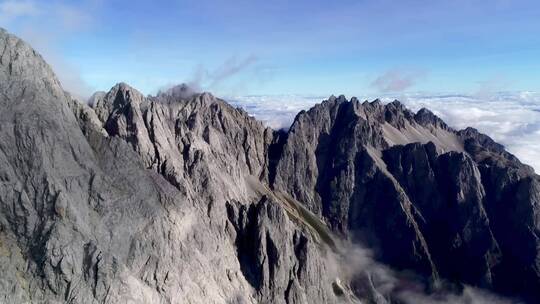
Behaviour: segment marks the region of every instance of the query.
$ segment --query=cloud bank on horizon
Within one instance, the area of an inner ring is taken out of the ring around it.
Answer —
[[[413,111],[426,107],[432,111],[452,127],[456,129],[462,129],[470,126],[489,136],[506,147],[508,151],[516,155],[522,162],[532,166],[536,172],[540,174],[540,92],[507,92],[485,95],[431,94],[403,94],[397,98]],[[274,129],[288,128],[299,111],[308,109],[328,97],[318,96],[279,95],[281,96],[238,96],[226,98],[231,104],[242,108],[255,117]],[[390,102],[395,99],[395,96],[383,95],[382,102]],[[360,96],[361,100],[373,100],[368,96]]]
[[[510,91],[539,90],[540,62],[537,57],[540,50],[539,26],[540,2],[536,0],[431,0],[364,0],[325,1],[321,0],[274,1],[246,0],[106,1],[100,0],[0,0],[0,26],[26,40],[41,53],[53,67],[65,88],[75,94],[89,96],[93,91],[106,90],[119,82],[126,82],[147,94],[152,94],[169,84],[200,82],[201,87],[220,95],[255,94],[295,94],[304,92],[321,94],[332,91],[350,93],[358,89],[368,93],[380,93],[416,91],[445,92],[474,92],[482,90]]]

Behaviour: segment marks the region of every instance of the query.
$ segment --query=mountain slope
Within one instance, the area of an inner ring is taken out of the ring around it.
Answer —
[[[146,100],[135,91],[122,84],[117,86],[96,105],[96,111],[74,100],[62,90],[56,78],[40,56],[21,40],[1,30],[1,80],[0,177],[0,265],[3,274],[0,280],[0,302],[11,303],[250,303],[262,301],[305,304],[307,298],[330,303],[336,300],[329,279],[320,275],[326,273],[322,255],[311,234],[290,221],[276,202],[245,228],[235,228],[232,222],[244,220],[228,213],[225,202],[234,199],[246,205],[266,206],[268,202],[250,194],[242,178],[261,173],[265,159],[262,145],[249,132],[265,132],[264,128],[244,113],[207,101],[208,97],[200,96],[199,102],[176,104],[170,108]],[[237,234],[259,234],[263,241],[251,245],[250,250],[270,273],[264,272],[264,286],[248,281],[243,260],[237,254]],[[274,226],[286,226],[287,234],[266,230]],[[278,244],[283,251],[277,256],[267,244]],[[227,132],[226,136],[216,136],[217,126]],[[179,116],[176,121],[169,118],[172,114]],[[165,133],[172,130],[180,133],[173,135]],[[293,248],[303,253],[299,258]],[[204,124],[214,122],[212,129]]]
[[[426,109],[413,114],[396,101],[383,106],[379,101],[359,103],[356,99],[348,101],[342,96],[334,97],[297,116],[287,135],[277,166],[277,173],[273,187],[289,193],[323,218],[336,231],[352,240],[364,243],[377,250],[380,259],[400,269],[412,269],[425,273],[437,281],[439,277],[516,294],[525,294],[536,302],[538,298],[538,228],[539,178],[531,169],[486,136],[472,129],[455,131]]]

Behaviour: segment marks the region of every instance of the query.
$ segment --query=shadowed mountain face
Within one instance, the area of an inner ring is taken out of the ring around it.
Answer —
[[[0,303],[290,303],[415,303],[403,295],[404,283],[392,289],[377,283],[377,273],[364,263],[351,264],[358,251],[346,249],[352,246],[368,246],[378,261],[396,270],[417,273],[411,281],[429,283],[422,294],[448,289],[458,293],[462,284],[487,289],[534,303],[540,300],[540,281],[538,266],[540,177],[488,137],[471,128],[456,132],[425,108],[414,114],[397,101],[387,104],[332,97],[306,112],[299,113],[288,132],[273,130],[208,93],[197,94],[182,86],[148,98],[122,82],[108,92],[94,94],[89,107],[64,92],[50,68],[27,44],[1,30],[0,43],[0,195]]]
[[[380,259],[400,269],[414,269],[436,278],[443,278],[517,294],[527,294],[538,300],[539,280],[537,267],[539,178],[530,167],[522,164],[501,146],[473,129],[454,131],[426,109],[413,114],[397,102],[383,105],[376,101],[371,103],[332,97],[308,111],[299,114],[290,129],[277,166],[277,173],[273,187],[289,193],[326,221],[332,229],[354,241],[360,241],[376,249]]]

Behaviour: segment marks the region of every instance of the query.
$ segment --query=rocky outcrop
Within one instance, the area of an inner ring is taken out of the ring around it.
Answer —
[[[539,280],[537,269],[538,239],[538,177],[532,170],[488,137],[470,128],[460,131],[453,130],[426,108],[414,114],[397,101],[384,105],[379,101],[361,103],[354,98],[349,101],[341,96],[334,97],[297,116],[287,135],[287,139],[281,151],[272,188],[289,193],[326,221],[335,231],[355,242],[366,244],[376,249],[379,259],[399,269],[411,269],[426,274],[437,282],[440,278],[494,289],[513,295],[523,295],[534,303],[539,297],[537,284]],[[517,272],[524,273],[526,278],[511,282],[509,277],[520,277]]]
[[[250,193],[243,180],[249,176],[259,177],[266,176],[267,147],[272,138],[272,130],[268,129],[241,110],[233,108],[208,93],[198,94],[188,100],[180,99],[174,94],[161,94],[157,97],[146,98],[136,90],[121,82],[95,103],[94,109],[108,135],[120,138],[129,143],[142,158],[146,167],[151,168],[162,175],[175,186],[185,193],[193,196],[206,195],[211,197],[236,198],[246,199]],[[209,178],[217,179],[212,182],[204,180]]]
[[[199,95],[189,102],[176,102],[158,98],[146,98],[125,84],[119,84],[108,93],[95,95],[92,108],[73,99],[63,91],[55,76],[40,56],[22,41],[2,30],[0,34],[0,88],[1,92],[0,167],[0,303],[253,303],[269,299],[281,299],[284,303],[331,302],[337,298],[330,290],[330,279],[324,281],[324,251],[308,231],[300,231],[284,214],[279,203],[266,204],[269,213],[261,213],[257,218],[261,223],[236,232],[225,202],[233,200],[247,202],[260,200],[245,179],[266,175],[266,140],[270,141],[272,132],[253,119],[207,94]],[[272,254],[264,263],[266,269],[276,269],[275,276],[264,277],[264,289],[255,287],[244,272],[246,265],[238,254],[237,235],[249,235],[264,231],[269,240],[256,245]],[[270,247],[271,241],[287,248]],[[295,245],[304,255],[296,256]]]
[[[257,292],[258,300],[262,303],[309,303],[315,299],[322,303],[344,302],[343,294],[336,296],[332,288],[332,278],[327,275],[332,272],[318,253],[313,241],[308,238],[306,234],[297,228],[289,219],[284,209],[279,207],[278,202],[273,202],[265,196],[258,202],[248,206],[237,203],[227,203],[227,209],[230,222],[234,229],[230,231],[234,236],[238,257],[244,276]],[[310,298],[305,296],[310,294]]]
[[[463,153],[453,152],[437,155],[434,145],[430,143],[423,145],[415,143],[404,146],[399,146],[383,151],[383,158],[389,171],[401,185],[417,211],[416,219],[423,234],[438,272],[443,277],[481,286],[491,286],[493,282],[492,271],[500,256],[500,250],[491,230],[488,216],[484,207],[485,191],[481,181],[480,173],[472,159]]]

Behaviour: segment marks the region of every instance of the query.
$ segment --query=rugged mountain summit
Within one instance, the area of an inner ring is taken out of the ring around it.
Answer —
[[[539,179],[528,166],[524,165],[488,137],[471,128],[460,131],[453,130],[425,108],[414,114],[397,101],[384,105],[378,101],[361,103],[353,98],[350,102],[341,96],[334,97],[297,116],[289,131],[277,165],[277,173],[273,187],[290,194],[324,219],[334,230],[354,241],[365,243],[376,249],[381,260],[401,269],[415,269],[436,279],[441,278],[507,291],[512,294],[527,294],[536,300],[539,280],[537,267]]]
[[[533,171],[489,138],[473,129],[454,130],[425,108],[414,114],[397,101],[387,104],[332,97],[309,110],[299,113],[289,131],[275,131],[209,93],[194,93],[181,86],[154,96],[145,96],[124,82],[92,96],[88,106],[65,93],[48,65],[27,44],[2,30],[0,34],[0,105],[0,270],[0,302],[17,303],[412,303],[403,291],[410,295],[411,283],[429,283],[415,293],[435,292],[468,284],[519,297],[533,303],[539,299],[538,254],[538,204],[540,200],[540,179]],[[373,250],[376,259],[398,270],[414,271],[418,276],[396,276],[390,285],[385,277],[391,271],[368,259],[354,246],[367,246]]]
[[[244,206],[269,204],[254,187],[263,188],[258,181],[265,167],[264,135],[268,132],[259,122],[207,94],[200,95],[190,102],[167,103],[146,98],[124,84],[119,84],[106,94],[95,98],[94,109],[74,100],[62,90],[56,78],[40,56],[20,40],[1,30],[0,85],[1,94],[0,163],[0,269],[0,303],[249,303],[258,302],[305,303],[307,298],[329,303],[338,301],[331,288],[332,278],[326,269],[322,254],[311,232],[289,220],[281,206],[275,203],[265,212],[261,209],[247,227],[242,225],[245,213],[228,211],[226,202],[241,202]],[[259,241],[250,245],[249,252],[238,253],[238,245],[243,235],[257,235]],[[259,283],[248,280],[247,269],[262,267]],[[239,257],[245,255],[253,256],[264,265],[251,265]]]

